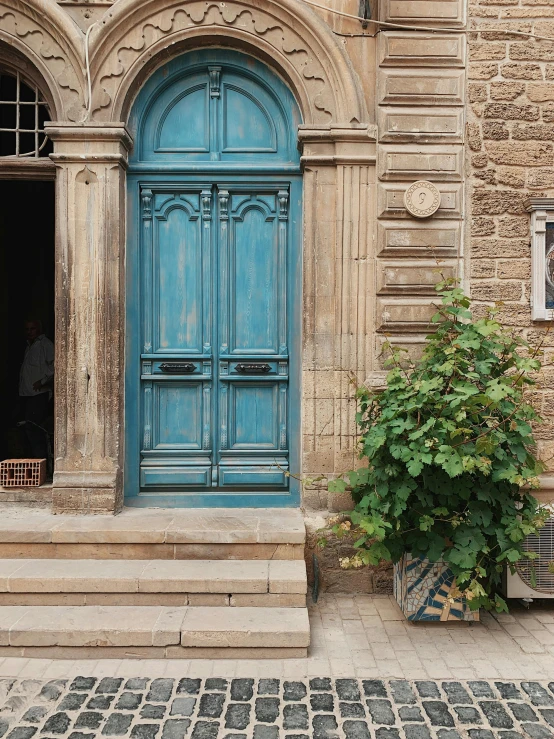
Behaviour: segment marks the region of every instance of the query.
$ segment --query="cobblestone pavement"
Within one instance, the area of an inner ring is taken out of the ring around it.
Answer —
[[[51,681],[0,679],[0,736],[9,739],[92,739],[96,737],[131,737],[135,739],[311,739],[343,738],[354,739],[547,739],[554,736],[554,682],[543,682],[388,680],[314,677],[308,680],[287,681],[274,678],[193,678],[93,677],[79,676],[73,679]]]

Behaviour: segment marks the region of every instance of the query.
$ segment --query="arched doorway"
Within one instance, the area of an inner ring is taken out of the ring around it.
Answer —
[[[24,57],[0,44],[0,273],[3,277],[0,305],[0,340],[5,349],[0,369],[0,460],[25,458],[46,459],[46,483],[36,489],[8,488],[0,490],[0,501],[47,502],[52,494],[54,416],[53,393],[54,358],[53,354],[55,293],[54,282],[55,257],[54,230],[54,189],[55,167],[48,157],[53,148],[43,128],[51,116],[52,104],[41,76]]]
[[[261,63],[241,53],[222,49],[206,49],[178,57],[156,71],[139,92],[129,122],[135,143],[128,174],[129,213],[127,247],[126,419],[125,488],[127,504],[143,506],[282,506],[299,504],[298,482],[288,473],[300,470],[301,177],[297,137],[300,114],[292,93],[280,78]]]

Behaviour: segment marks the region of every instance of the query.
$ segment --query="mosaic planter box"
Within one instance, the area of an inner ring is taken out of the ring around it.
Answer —
[[[449,599],[450,593],[455,585],[454,575],[445,562],[441,561],[432,563],[425,559],[419,558],[412,559],[410,555],[405,555],[399,563],[395,565],[394,582],[394,595],[406,618],[411,621],[453,621],[457,620],[472,621],[479,621],[479,611],[471,611],[464,598]]]

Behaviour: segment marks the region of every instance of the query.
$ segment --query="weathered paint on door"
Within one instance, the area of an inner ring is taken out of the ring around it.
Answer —
[[[130,122],[135,142],[129,177],[129,232],[127,256],[126,497],[130,505],[180,505],[269,506],[298,504],[298,484],[286,473],[299,471],[299,403],[301,270],[300,255],[301,186],[296,136],[300,115],[288,87],[264,66],[234,51],[210,50],[183,56],[157,71],[140,92]]]

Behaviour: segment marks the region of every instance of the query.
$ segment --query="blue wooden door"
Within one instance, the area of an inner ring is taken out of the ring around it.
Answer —
[[[151,79],[137,102],[134,120],[136,143],[129,188],[131,208],[129,229],[126,403],[127,440],[125,489],[128,503],[138,505],[297,505],[298,487],[288,473],[299,468],[299,447],[300,181],[296,175],[297,153],[291,149],[290,126],[295,124],[297,112],[287,88],[266,69],[232,52],[210,52],[185,56]]]

